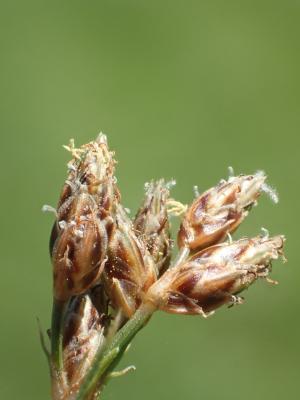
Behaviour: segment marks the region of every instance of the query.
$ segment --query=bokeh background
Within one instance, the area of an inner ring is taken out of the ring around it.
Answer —
[[[65,174],[68,154],[60,147],[74,137],[78,145],[90,141],[101,130],[106,133],[119,161],[117,174],[125,204],[134,212],[142,196],[144,182],[154,177],[175,178],[178,183],[172,194],[183,202],[191,202],[193,184],[204,190],[227,176],[227,165],[232,165],[237,173],[250,173],[259,169],[267,170],[271,183],[279,190],[281,202],[275,207],[265,195],[236,235],[256,235],[264,225],[272,234],[285,233],[287,237],[286,253],[289,264],[275,263],[273,276],[281,282],[276,288],[261,281],[246,293],[246,302],[243,306],[221,310],[207,321],[197,317],[182,317],[158,313],[145,330],[138,335],[122,365],[135,364],[138,371],[107,386],[103,399],[134,399],[239,400],[296,398],[300,388],[299,322],[299,226],[300,40],[300,0],[204,1],[72,0],[48,1],[0,0],[1,70],[0,78],[1,190],[1,329],[0,398],[8,400],[50,399],[47,366],[39,344],[36,316],[40,317],[44,329],[49,327],[51,303],[51,267],[48,255],[48,236],[54,216],[40,213],[43,203],[55,205]]]

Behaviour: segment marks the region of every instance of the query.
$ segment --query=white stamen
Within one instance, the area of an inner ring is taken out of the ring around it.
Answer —
[[[176,184],[176,180],[174,179],[169,180],[171,181],[166,182],[166,188],[169,190],[175,186]]]
[[[256,171],[254,175],[260,177],[266,176],[266,175],[265,171],[261,170],[257,170],[259,171]]]
[[[101,132],[100,132],[96,139],[96,142],[100,144],[107,144],[107,136]]]
[[[198,198],[200,196],[199,187],[196,185],[194,185],[193,188],[193,190],[195,198]]]
[[[269,232],[266,228],[262,227],[261,226],[262,237],[267,239],[268,237],[269,239]]]
[[[228,179],[235,177],[234,176],[234,170],[232,166],[228,166]]]
[[[265,192],[276,205],[279,201],[278,193],[277,193],[276,189],[273,188],[268,185],[269,184],[263,183],[261,187],[261,191]]]
[[[42,212],[50,212],[55,214],[55,216],[57,216],[57,212],[55,208],[49,205],[43,205],[42,208]]]
[[[71,152],[73,151],[75,147],[75,143],[73,138],[72,137],[69,141],[69,145],[63,145],[63,149],[64,147],[67,151]]]
[[[120,371],[116,371],[109,373],[108,377],[111,378],[115,378],[123,376],[130,372],[137,370],[135,369],[137,368],[133,365],[130,366]]]
[[[274,285],[278,285],[279,282],[270,278],[267,276],[266,275],[265,280],[269,283]]]

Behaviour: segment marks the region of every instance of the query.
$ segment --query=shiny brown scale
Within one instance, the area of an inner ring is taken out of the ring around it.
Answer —
[[[162,274],[168,267],[170,263],[171,252],[170,228],[167,210],[167,201],[169,197],[169,189],[167,184],[162,179],[156,182],[152,182],[146,185],[146,192],[144,201],[137,214],[134,221],[134,229],[136,230],[137,234],[145,243],[149,252],[151,255],[156,266],[158,275]]]
[[[80,294],[84,292],[98,281],[101,273],[101,267],[105,257],[107,246],[107,236],[105,228],[102,222],[94,219],[92,215],[85,220],[74,224],[69,224],[64,226],[55,242],[52,253],[52,258],[54,267],[54,295],[57,300],[66,300],[71,296]]]
[[[196,251],[222,241],[228,233],[234,232],[247,215],[250,207],[254,205],[260,193],[263,189],[266,176],[260,172],[254,175],[233,177],[227,181],[223,181],[218,185],[210,189],[196,199],[189,208],[186,213],[182,222],[178,235],[178,243],[179,247],[187,247],[193,251]]]
[[[241,301],[236,295],[253,283],[259,277],[266,278],[270,272],[271,261],[277,259],[282,253],[284,236],[276,236],[272,238],[264,237],[258,237],[251,239],[242,239],[233,243],[225,243],[200,251],[181,264],[165,273],[150,289],[148,294],[150,301],[155,302],[160,309],[173,313],[192,314],[201,314],[205,317],[207,312],[213,311],[222,305],[235,303]]]
[[[68,387],[70,393],[80,384],[92,362],[98,347],[104,340],[104,321],[103,316],[95,307],[89,295],[83,295],[72,299],[68,311],[66,318],[64,333],[63,351],[64,369],[66,375]]]
[[[132,224],[122,207],[118,206],[116,210],[116,225],[111,237],[107,254],[108,258],[104,270],[104,280],[106,289],[109,297],[115,307],[121,308],[125,315],[130,318],[142,300],[144,293],[154,281],[156,277],[154,266],[144,243],[136,237]]]

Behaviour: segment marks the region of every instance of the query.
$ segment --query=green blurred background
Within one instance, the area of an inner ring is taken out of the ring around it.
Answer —
[[[90,141],[101,130],[106,133],[119,161],[117,174],[125,205],[135,211],[142,196],[144,182],[153,177],[176,178],[178,183],[172,194],[186,203],[193,199],[192,186],[198,184],[201,191],[227,176],[227,166],[232,165],[238,173],[265,169],[282,200],[275,207],[265,195],[239,231],[239,235],[257,235],[261,226],[268,227],[272,234],[285,233],[288,239],[286,249],[289,264],[276,263],[273,276],[281,282],[277,288],[260,281],[246,293],[246,302],[243,306],[221,310],[209,320],[158,313],[135,341],[122,365],[136,364],[137,372],[113,382],[107,387],[103,399],[198,399],[269,399],[296,398],[299,391],[299,311],[298,226],[299,222],[300,44],[300,0],[207,1],[137,1],[113,0],[63,1],[0,1],[1,68],[0,80],[1,100],[1,250],[1,334],[0,399],[49,399],[48,369],[39,344],[36,321],[38,315],[45,329],[49,327],[51,303],[51,267],[48,255],[48,235],[54,217],[40,213],[43,203],[55,205],[65,174],[68,154],[60,147],[74,137],[78,145]]]

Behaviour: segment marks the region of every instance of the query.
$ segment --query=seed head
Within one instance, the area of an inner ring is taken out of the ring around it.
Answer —
[[[145,185],[146,191],[144,201],[137,214],[134,221],[134,229],[136,230],[137,234],[145,243],[149,252],[152,257],[157,269],[157,274],[161,273],[168,268],[170,262],[171,254],[170,228],[167,210],[167,201],[169,197],[169,185],[162,179],[156,182],[151,182]]]
[[[231,244],[223,243],[198,252],[181,265],[167,271],[149,290],[148,297],[152,302],[156,303],[158,308],[171,313],[188,314],[201,314],[205,316],[207,312],[213,311],[224,304],[232,304],[240,300],[236,295],[245,289],[259,278],[266,278],[271,270],[271,261],[278,258],[282,252],[284,236],[276,236],[272,238],[260,237],[249,239],[242,239]]]
[[[265,183],[266,176],[261,171],[253,175],[242,175],[235,177],[231,177],[226,181],[222,180],[218,185],[208,190],[198,197],[192,204],[187,211],[183,219],[178,235],[178,243],[179,247],[185,246],[189,248],[193,251],[196,251],[221,241],[225,238],[227,233],[233,232],[240,224],[247,215],[250,208],[257,203],[256,201],[262,191],[268,188]]]

